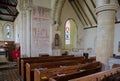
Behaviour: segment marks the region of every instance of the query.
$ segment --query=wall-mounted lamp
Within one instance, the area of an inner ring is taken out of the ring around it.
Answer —
[[[7,43],[9,42],[4,42],[5,45],[9,44]]]

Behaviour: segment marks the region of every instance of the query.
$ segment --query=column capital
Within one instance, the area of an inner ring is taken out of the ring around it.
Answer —
[[[109,11],[107,10],[112,11],[117,11],[117,10],[119,6],[120,5],[114,4],[103,4],[103,5],[96,8],[96,14],[98,14],[100,12],[105,11]]]

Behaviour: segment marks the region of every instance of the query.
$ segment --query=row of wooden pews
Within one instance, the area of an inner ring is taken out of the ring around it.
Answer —
[[[48,72],[47,70],[51,70],[49,71],[54,73],[55,68],[56,69],[60,69],[60,71],[61,73],[67,71],[69,73],[69,69],[70,67],[77,68],[75,67],[80,68],[84,67],[82,66],[91,67],[91,66],[86,66],[88,65],[86,64],[90,65],[88,64],[93,62],[94,60],[95,62],[95,58],[84,59],[86,58],[83,56],[75,57],[72,55],[68,55],[70,56],[55,56],[39,57],[34,57],[28,58],[30,57],[24,58],[22,58],[18,59],[18,66],[19,72],[23,79],[23,81],[36,81],[38,80],[33,80],[39,78],[40,78],[40,80],[37,81],[41,81],[42,81],[40,77],[39,75],[36,75],[37,74],[36,71],[39,70],[39,71],[42,70],[44,76],[44,74],[43,70],[45,70],[47,73],[45,74],[48,74]],[[93,73],[100,71],[100,70],[102,66],[101,65],[98,69],[91,72],[90,73],[94,72]],[[74,72],[70,72],[71,73],[73,74],[75,72],[76,74],[76,72],[78,73],[80,72],[75,71],[78,69],[75,70],[74,68]],[[61,69],[63,69],[66,68],[66,70],[65,71]],[[93,66],[94,65],[96,65],[96,63],[92,65]],[[38,78],[34,78],[35,77],[37,77]],[[41,77],[44,78],[46,77]],[[52,74],[51,72],[50,74]],[[72,68],[71,69],[72,71]],[[34,70],[35,69],[37,70]],[[59,73],[59,70],[58,71]],[[55,73],[57,74],[56,72]],[[53,78],[53,75],[52,76]],[[39,76],[39,77],[38,77],[37,76]]]
[[[82,65],[80,63],[81,60],[80,59],[78,60],[70,60],[58,61],[52,62],[38,63],[26,63],[26,77],[27,81],[32,81],[34,80],[34,77],[31,76],[34,76],[34,69],[36,68],[41,70],[46,69],[54,68],[58,68],[66,66],[78,65]],[[31,80],[31,79],[32,79],[33,80]]]
[[[68,66],[56,68],[47,69],[43,70],[37,69],[34,70],[34,81],[68,81],[70,79],[77,78],[78,77],[87,75],[101,71],[101,68],[102,66],[100,62],[94,62],[92,63],[91,63],[79,65]]]
[[[120,67],[116,67],[118,68],[113,68],[113,69],[100,72],[90,75],[78,78],[70,80],[68,81],[120,81]]]
[[[19,58],[17,62],[18,62],[18,67],[19,73],[22,77],[24,81],[26,81],[26,70],[25,72],[26,68],[26,65],[24,64],[29,63],[39,63],[52,62],[57,61],[68,60],[72,60],[79,59],[83,60],[85,58],[83,56],[77,57],[72,56],[74,55],[68,55],[66,56],[56,56],[42,57],[31,57],[23,58]]]
[[[83,61],[84,63],[83,59],[84,61],[84,57],[83,56],[77,57],[66,57],[68,56],[64,57],[60,57],[56,56],[58,57],[49,57],[43,58],[45,57],[38,59],[33,59],[25,60],[21,60],[21,74],[22,78],[26,81],[26,63],[40,63],[53,62],[57,61],[57,62],[61,61],[70,60],[80,60],[78,61],[82,63]]]
[[[17,58],[17,62],[19,74],[21,75],[21,60],[28,60],[41,59],[53,58],[57,58],[70,57],[74,57],[74,55],[68,55],[66,56],[50,56],[46,57],[48,56],[44,57],[46,56],[40,57],[27,57],[21,58]]]

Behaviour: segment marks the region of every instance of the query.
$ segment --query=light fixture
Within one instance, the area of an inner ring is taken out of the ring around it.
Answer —
[[[5,45],[9,44],[7,43],[9,42],[4,42]]]

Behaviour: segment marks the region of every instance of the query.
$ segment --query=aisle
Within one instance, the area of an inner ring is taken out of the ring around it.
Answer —
[[[0,81],[22,81],[18,73],[18,71],[17,67],[16,62],[7,62],[9,63],[1,64],[0,65]]]

